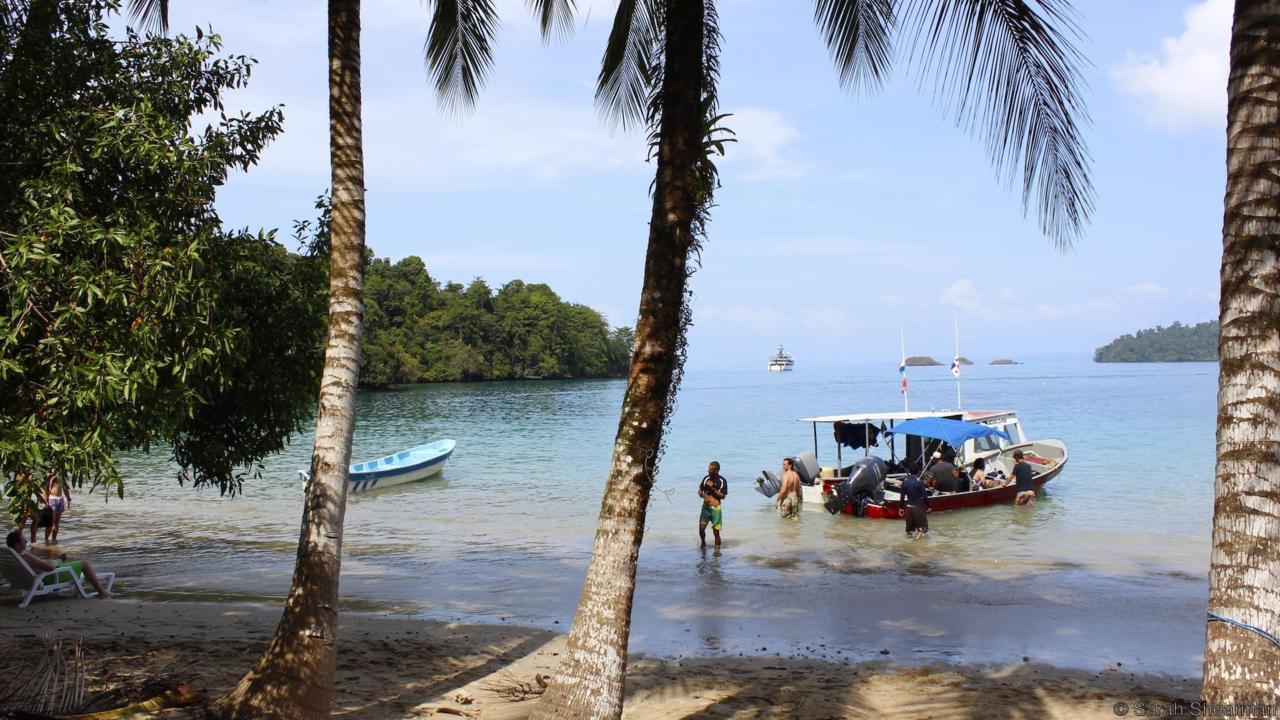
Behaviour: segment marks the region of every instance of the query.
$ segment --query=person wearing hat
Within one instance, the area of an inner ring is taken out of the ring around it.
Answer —
[[[958,488],[958,473],[955,466],[943,457],[942,452],[935,452],[933,456],[934,462],[929,471],[935,481],[937,490],[941,492],[955,493]]]

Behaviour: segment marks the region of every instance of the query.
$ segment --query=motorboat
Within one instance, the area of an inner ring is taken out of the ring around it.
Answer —
[[[771,372],[788,372],[793,370],[794,362],[794,357],[790,354],[785,352],[782,345],[779,345],[777,353],[769,360],[768,369]]]
[[[453,439],[444,439],[414,447],[383,457],[351,464],[349,468],[349,492],[358,493],[378,488],[384,488],[426,479],[440,474],[457,444]],[[304,480],[308,478],[306,471],[299,471]]]
[[[979,457],[985,461],[987,477],[999,483],[987,489],[971,487],[965,479],[957,492],[936,493],[929,498],[929,512],[934,512],[1012,502],[1017,492],[1011,483],[1015,452],[1020,451],[1032,468],[1036,491],[1063,471],[1069,457],[1065,443],[1058,439],[1027,440],[1015,411],[953,411],[868,413],[802,418],[813,426],[814,449],[793,456],[794,466],[801,479],[802,506],[807,509],[825,509],[833,514],[847,514],[876,519],[901,518],[905,514],[900,492],[903,478],[909,473],[923,476],[931,467],[936,453],[954,459],[956,467],[969,468]],[[819,462],[818,425],[830,425],[835,446],[834,464],[824,465]],[[757,490],[768,497],[776,495],[780,482],[775,474],[766,470],[756,481]],[[844,457],[846,449],[854,451],[850,463]]]

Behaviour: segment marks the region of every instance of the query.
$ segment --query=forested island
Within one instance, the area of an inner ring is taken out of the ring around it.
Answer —
[[[916,367],[939,366],[943,364],[928,356],[912,356],[905,359],[904,364],[909,367]]]
[[[1211,320],[1194,325],[1185,325],[1177,321],[1169,326],[1141,330],[1134,334],[1126,334],[1095,350],[1094,361],[1099,363],[1118,362],[1178,362],[1217,361],[1218,321]]]
[[[512,280],[495,291],[480,277],[465,285],[455,282],[441,283],[429,275],[425,263],[414,255],[393,263],[388,259],[374,259],[368,264],[365,289],[366,314],[361,387],[374,388],[421,382],[561,378],[617,377],[626,374],[634,335],[629,327],[610,328],[602,315],[588,306],[564,302],[548,285]]]

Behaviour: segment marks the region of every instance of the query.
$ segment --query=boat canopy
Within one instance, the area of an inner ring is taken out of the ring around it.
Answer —
[[[994,435],[1010,440],[1006,433],[985,425],[937,417],[924,417],[904,421],[885,431],[886,434],[896,434],[911,435],[941,440],[957,448],[967,440]]]

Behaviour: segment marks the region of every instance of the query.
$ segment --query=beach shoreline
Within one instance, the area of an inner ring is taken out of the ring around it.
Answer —
[[[1198,696],[1199,679],[1142,673],[1141,668],[1117,666],[1089,670],[1059,667],[1021,658],[990,664],[913,663],[901,653],[837,658],[770,655],[767,650],[758,655],[689,655],[665,657],[633,653],[630,659],[626,718],[657,718],[1066,717],[1115,718],[1115,703],[1189,701]],[[539,676],[553,675],[564,645],[565,635],[518,625],[449,623],[380,612],[345,610],[341,613],[334,717],[375,719],[443,716],[512,719],[526,716],[535,700]],[[227,691],[258,656],[279,620],[279,606],[223,602],[163,602],[125,599],[99,600],[40,599],[23,611],[10,599],[0,604],[0,656],[10,668],[36,661],[45,650],[43,636],[83,642],[88,695],[114,687],[134,688],[137,696],[147,678],[182,680],[212,699]],[[172,709],[158,717],[194,717],[192,709]]]

